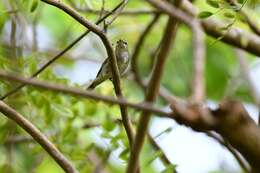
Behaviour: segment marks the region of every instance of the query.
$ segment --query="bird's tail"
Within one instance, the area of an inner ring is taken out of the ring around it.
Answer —
[[[87,90],[91,90],[95,88],[97,86],[105,80],[99,79],[101,78],[96,78],[87,88]]]
[[[87,90],[91,90],[95,88],[96,86],[95,82],[92,82],[94,83],[90,83],[92,84],[88,86],[87,89]]]

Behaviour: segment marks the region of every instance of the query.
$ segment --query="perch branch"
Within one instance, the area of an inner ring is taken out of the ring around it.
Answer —
[[[34,79],[26,78],[16,75],[8,73],[5,72],[0,70],[0,78],[5,79],[9,81],[12,81],[21,83],[39,88],[40,88],[63,93],[86,98],[91,99],[98,101],[101,101],[112,104],[116,104],[130,107],[139,110],[143,110],[150,111],[157,115],[165,117],[172,117],[171,112],[166,112],[159,109],[155,108],[149,103],[146,102],[142,104],[135,104],[127,101],[121,97],[120,97],[116,99],[111,97],[98,95],[90,91],[83,91],[78,88],[67,87],[67,86],[56,84],[52,84],[44,81],[44,82]]]

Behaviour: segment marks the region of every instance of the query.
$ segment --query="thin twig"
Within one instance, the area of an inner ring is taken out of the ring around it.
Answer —
[[[234,28],[233,28],[227,33],[225,33],[224,38],[219,40],[239,48],[241,48],[247,51],[256,55],[260,56],[260,50],[258,49],[260,46],[260,40],[255,35],[248,33],[246,33],[240,29]],[[226,25],[218,21],[211,19],[209,20],[202,20],[201,22],[204,29],[207,34],[216,38],[223,36],[223,32],[221,32],[219,28],[221,28]],[[136,10],[130,10],[120,13],[120,15],[146,15],[163,14],[163,12],[159,10],[146,10],[138,9]],[[193,16],[197,16],[197,11],[191,3],[187,0],[183,0],[182,7],[185,11]],[[259,29],[251,19],[247,21],[249,25],[254,32],[259,35],[258,33]],[[81,9],[77,8],[79,11],[88,13],[99,14],[100,10],[85,9]],[[242,38],[246,39],[248,44],[241,44],[241,38]],[[106,13],[110,11],[105,11]]]
[[[8,145],[14,144],[18,144],[23,143],[32,142],[34,141],[33,138],[26,136],[11,136],[13,137],[9,137],[3,142]]]
[[[182,22],[190,27],[193,33],[193,51],[194,61],[193,59],[194,65],[194,72],[193,101],[196,103],[201,103],[203,100],[205,96],[204,91],[204,58],[205,54],[204,41],[204,37],[201,26],[199,22],[196,18],[192,17],[181,10],[175,7],[168,2],[164,1],[152,0],[148,0],[151,4],[160,10],[166,13],[170,16]]]
[[[239,64],[240,66],[241,74],[242,74],[244,79],[247,81],[250,88],[250,91],[251,95],[254,100],[254,101],[258,106],[259,108],[260,104],[260,94],[251,77],[250,76],[250,72],[249,68],[248,63],[246,60],[245,53],[243,50],[239,49],[235,49],[236,56],[238,59]]]
[[[151,135],[151,134],[148,133],[148,139],[151,144],[156,151],[162,151],[162,154],[159,156],[161,161],[162,161],[165,167],[166,167],[172,164],[171,162],[163,151],[159,145]]]
[[[47,82],[42,82],[38,80],[34,79],[21,77],[21,76],[8,73],[4,72],[5,71],[0,70],[0,78],[5,79],[9,81],[19,82],[28,85],[40,88],[63,93],[86,98],[95,100],[97,101],[101,101],[112,104],[116,104],[130,107],[138,110],[149,111],[159,116],[166,117],[172,117],[172,113],[170,112],[166,112],[159,109],[155,108],[149,103],[145,102],[141,104],[137,104],[133,103],[127,101],[121,97],[120,97],[116,99],[112,97],[98,95],[91,91],[86,91],[78,89],[80,88],[75,88],[64,86],[65,85],[54,84]]]
[[[156,10],[142,9],[133,9],[131,10],[123,11],[118,14],[121,15],[148,15],[152,15],[157,14],[162,12]],[[92,9],[88,7],[85,7],[81,8],[76,6],[76,4],[75,4],[70,0],[69,2],[71,6],[78,11],[83,13],[87,13],[91,14],[100,15],[100,14],[102,10],[102,9],[100,10]],[[103,13],[108,14],[106,13],[110,13],[111,12],[107,10],[103,10]]]
[[[99,15],[99,19],[102,18],[102,17],[104,13],[105,7],[105,0],[102,0],[101,11],[100,9]]]
[[[0,112],[4,114],[7,118],[11,119],[15,122],[32,136],[43,148],[43,149],[47,151],[50,155],[60,166],[65,172],[70,173],[78,173],[78,172],[74,166],[71,163],[48,139],[45,135],[40,132],[40,130],[35,127],[31,122],[24,118],[24,116],[23,116],[7,105],[2,101],[0,101]]]
[[[253,98],[254,101],[258,108],[260,108],[260,93],[254,83],[251,77],[250,78],[250,73],[247,61],[246,62],[245,52],[243,50],[239,49],[235,49],[236,56],[238,59],[238,60],[240,67],[241,73],[243,76],[243,77],[248,83],[250,90],[249,89],[252,98]],[[259,125],[260,123],[260,118],[259,116],[258,123]]]
[[[105,24],[106,26],[109,25],[114,22],[114,21],[122,12],[125,6],[127,5],[128,1],[129,0],[123,0],[123,3],[120,7],[114,14],[112,18],[113,19],[111,19],[107,22]]]
[[[205,98],[205,82],[204,78],[205,60],[205,53],[204,34],[200,26],[199,25],[195,25],[197,26],[192,28],[193,40],[193,87],[192,85],[193,91],[192,95],[193,93],[192,101],[198,104],[202,104]]]
[[[215,139],[217,141],[222,145],[228,149],[236,159],[241,167],[246,173],[250,173],[251,172],[249,166],[248,168],[248,164],[245,161],[239,154],[226,140],[222,139],[218,136],[215,134],[211,132],[207,132],[206,134],[211,137]]]
[[[231,28],[229,32],[224,35],[223,39],[219,40],[221,41],[239,48],[241,48],[247,51],[256,55],[260,56],[260,49],[258,49],[260,46],[260,40],[256,35],[248,33],[240,29],[236,28]],[[219,29],[225,26],[227,25],[216,20],[211,19],[209,20],[202,20],[201,23],[204,29],[207,34],[216,38],[223,37],[223,32]],[[146,10],[139,9],[135,10],[132,10],[124,11],[119,15],[148,15],[161,14],[165,14],[165,13],[159,10]],[[197,16],[197,11],[195,7],[187,0],[183,0],[181,7],[183,9],[189,14],[193,16]],[[82,9],[82,10],[77,8],[79,11],[88,13],[99,14],[99,10],[86,9]],[[249,44],[241,44],[241,38],[245,39]],[[110,11],[105,11],[106,13]]]
[[[135,45],[135,46],[131,60],[131,65],[134,76],[134,78],[137,82],[139,85],[143,86],[142,84],[142,80],[140,74],[138,66],[138,59],[141,49],[142,45],[143,46],[145,39],[148,35],[158,20],[160,15],[155,15],[154,17],[144,30],[139,39]]]
[[[56,61],[61,57],[75,45],[82,39],[91,31],[89,30],[87,30],[77,38],[63,50],[56,55],[47,62],[30,77],[33,78],[40,74],[42,72],[48,67]],[[26,85],[22,84],[20,85],[19,85],[5,94],[1,97],[0,96],[0,100],[3,100],[9,96],[12,95],[21,89]],[[96,24],[99,24],[104,20],[115,12],[122,4],[122,2],[121,2],[109,13],[108,13],[103,17],[96,22]]]
[[[246,13],[243,9],[241,12],[241,13],[244,17],[245,19],[248,24],[248,25],[253,32],[259,36],[260,36],[260,29],[254,21],[252,21],[252,20],[247,13],[247,11]]]

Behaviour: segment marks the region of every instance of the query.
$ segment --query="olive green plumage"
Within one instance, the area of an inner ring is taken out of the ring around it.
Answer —
[[[123,41],[124,40],[119,40],[116,45],[115,52],[115,54],[119,71],[120,75],[122,76],[126,71],[130,61],[129,55],[127,42]],[[92,89],[94,88],[104,81],[108,79],[112,79],[112,74],[109,62],[109,58],[107,58],[103,63],[95,79],[94,80],[87,89]]]

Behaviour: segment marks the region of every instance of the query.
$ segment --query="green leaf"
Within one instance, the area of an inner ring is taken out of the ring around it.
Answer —
[[[107,131],[111,131],[116,127],[116,123],[112,120],[108,114],[105,116],[107,117],[105,123],[104,121],[103,128]]]
[[[109,135],[111,134],[105,131],[101,134],[102,139],[103,138],[105,138],[110,139],[114,137],[111,135]]]
[[[177,165],[173,164],[168,166],[160,173],[176,173],[176,169]]]
[[[161,150],[156,151],[155,153],[153,153],[152,157],[151,155],[146,164],[146,165],[150,165],[152,162],[164,154],[163,153]]]
[[[34,12],[36,9],[38,5],[38,0],[33,0],[31,5],[30,12]]]
[[[167,128],[154,137],[155,138],[157,138],[162,135],[166,133],[166,134],[171,132],[172,131],[172,127],[169,127]]]
[[[206,0],[207,4],[211,6],[211,7],[218,8],[219,8],[219,4],[217,0]]]
[[[120,154],[119,157],[120,158],[125,161],[127,161],[129,158],[129,148],[124,149]]]
[[[207,18],[213,15],[213,13],[208,11],[203,11],[199,13],[198,16],[198,17],[202,19]]]
[[[234,18],[236,16],[231,12],[225,12],[224,15],[225,17],[230,18]]]
[[[234,23],[233,22],[228,24],[227,25],[220,28],[218,28],[222,31],[226,31],[227,30],[231,28],[229,27],[232,27]]]
[[[243,4],[245,0],[237,0],[238,3]]]

